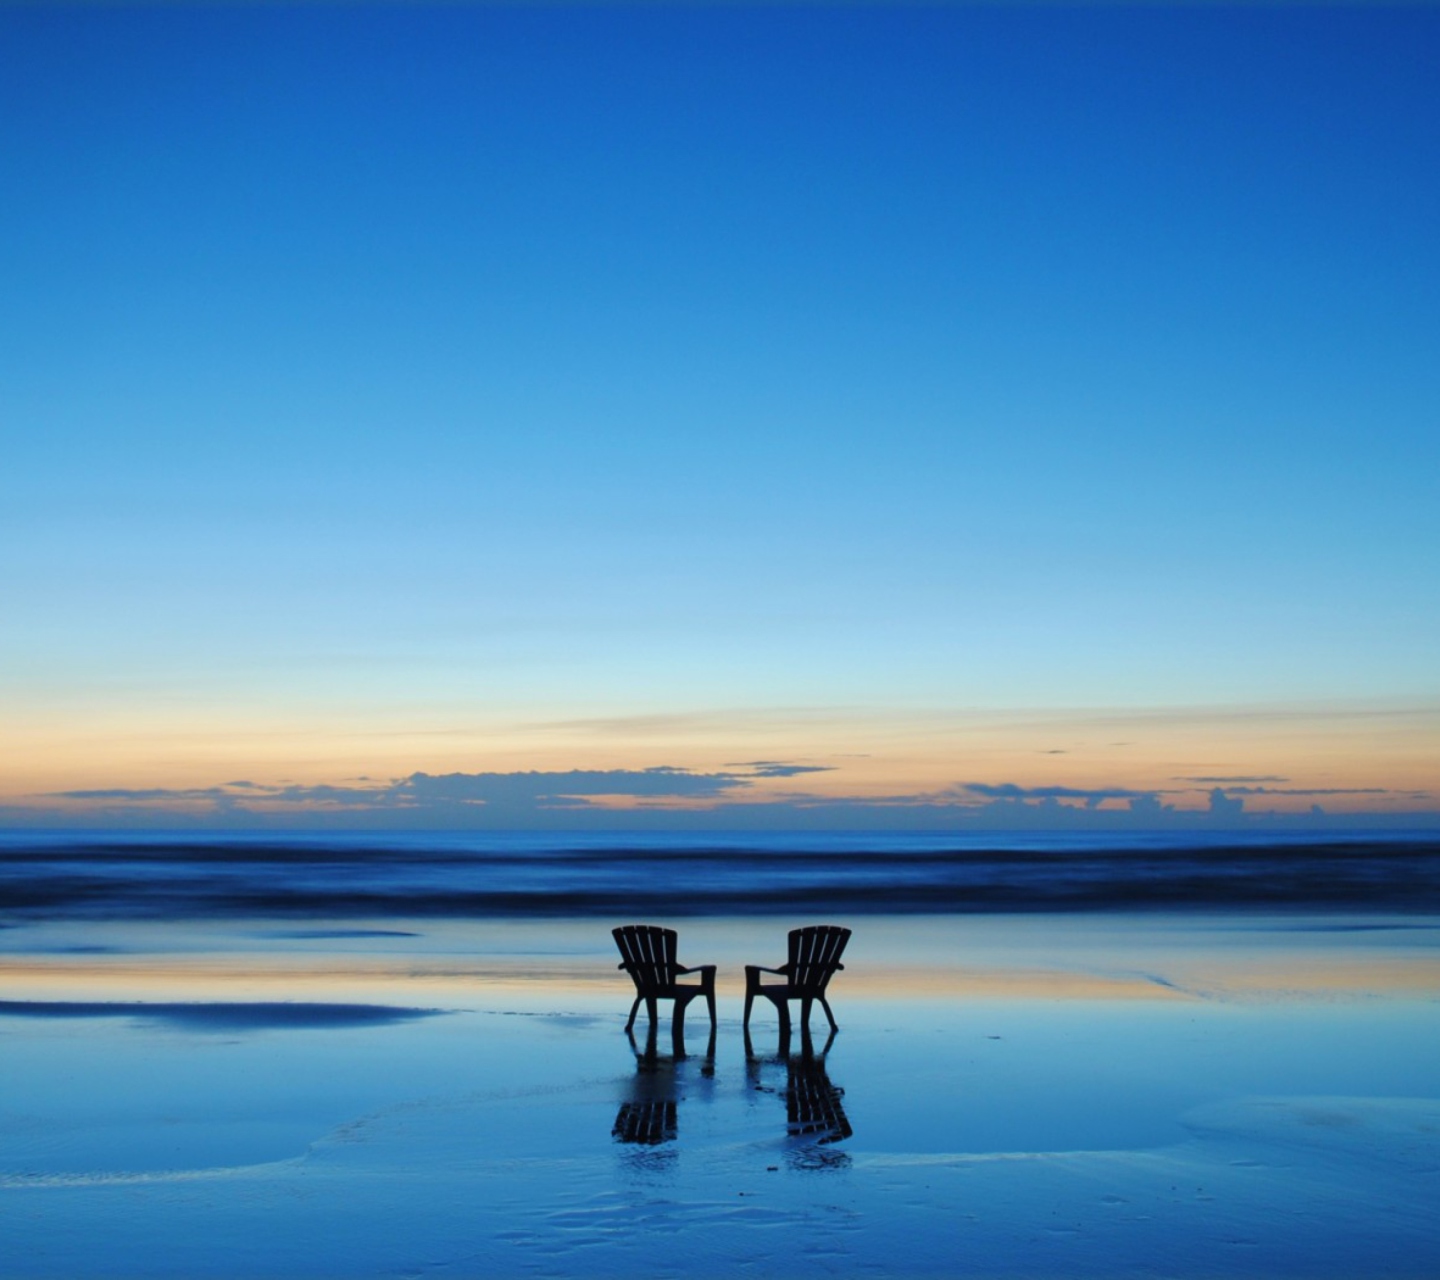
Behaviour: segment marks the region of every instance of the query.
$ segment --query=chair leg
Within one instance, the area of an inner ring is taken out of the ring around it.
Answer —
[[[747,990],[745,998],[742,1027],[748,1031],[754,996],[752,992]]]
[[[801,1053],[804,1058],[808,1060],[814,1058],[814,1050],[813,1041],[807,1020],[801,1027]]]
[[[715,970],[709,970],[702,974],[702,982],[696,993],[703,995],[705,999],[713,1033],[717,1025],[715,997]]]
[[[823,994],[819,999],[830,1025],[832,1035],[838,1030],[838,1026],[828,1003]]]
[[[808,1035],[810,1019],[813,1001],[810,997],[802,998],[801,1026],[803,1034]]]
[[[773,1001],[776,1006],[779,1018],[781,1038],[788,1040],[790,1034],[791,1022],[787,999],[778,999]]]
[[[630,1011],[629,1018],[625,1028],[627,1032],[632,1032],[637,1012],[641,1002],[641,997],[637,995]]]
[[[788,1058],[791,1050],[791,1028],[788,1020],[781,1024],[777,1048],[777,1056],[782,1059]]]
[[[648,1018],[652,1027],[658,1026],[658,1016],[657,1001],[655,997],[647,997],[645,1000]]]

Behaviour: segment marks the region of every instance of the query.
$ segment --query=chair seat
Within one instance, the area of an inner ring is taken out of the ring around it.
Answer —
[[[645,994],[660,999],[673,999],[702,994],[706,991],[707,984],[703,982],[687,983],[678,981],[671,984],[658,984],[652,988],[647,988]]]
[[[755,980],[747,982],[747,990],[754,994],[763,994],[769,998],[790,999],[818,998],[823,993],[817,988],[809,987],[801,988],[784,981],[768,982]]]

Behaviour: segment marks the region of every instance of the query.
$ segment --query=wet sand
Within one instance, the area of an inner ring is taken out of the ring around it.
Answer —
[[[720,964],[720,1020],[711,1053],[704,1009],[692,1004],[685,1055],[622,1033],[631,997],[597,921],[387,922],[23,925],[0,932],[0,1272],[8,1276],[828,1275],[1418,1276],[1432,1274],[1440,1236],[1433,1205],[1440,1178],[1440,926],[1426,917],[1102,916],[863,918],[831,994],[842,1032],[781,1052],[773,1013],[758,1006],[749,1055],[740,1026],[741,964],[782,960],[784,923],[728,919],[682,922],[681,960]]]

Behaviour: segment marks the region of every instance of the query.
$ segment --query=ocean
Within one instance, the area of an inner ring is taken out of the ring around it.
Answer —
[[[790,834],[722,833],[705,835],[388,832],[382,834],[105,832],[0,833],[0,911],[5,919],[194,918],[230,915],[416,917],[723,915],[809,912],[942,913],[1206,908],[1429,910],[1440,905],[1440,838],[1433,832],[1364,833],[1320,840],[1310,835],[1076,835]]]

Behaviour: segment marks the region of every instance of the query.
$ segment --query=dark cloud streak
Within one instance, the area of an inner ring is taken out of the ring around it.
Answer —
[[[267,786],[245,780],[206,788],[115,788],[70,790],[52,793],[50,798],[85,801],[114,801],[139,804],[156,802],[233,804],[241,800],[256,803],[360,809],[472,806],[524,807],[587,804],[587,797],[619,797],[631,799],[720,799],[751,787],[756,779],[789,777],[828,770],[822,766],[799,765],[776,761],[757,761],[711,773],[664,765],[640,769],[452,773],[434,776],[420,770],[404,778],[367,785],[293,784]]]
[[[1227,786],[1222,789],[1227,793],[1233,795],[1325,796],[1348,795],[1387,795],[1393,793],[1387,788],[1372,787],[1366,788],[1300,788],[1257,786]]]
[[[957,792],[971,794],[993,800],[1041,801],[1070,799],[1083,800],[1088,807],[1094,808],[1107,799],[1145,800],[1153,799],[1157,793],[1153,791],[1122,788],[1077,788],[1062,786],[1025,787],[1012,783],[991,784],[969,782],[958,785]]]
[[[1252,784],[1285,783],[1291,780],[1287,777],[1270,775],[1262,775],[1250,776],[1242,775],[1240,776],[1186,776],[1176,777],[1171,780],[1209,786],[1217,784]]]

